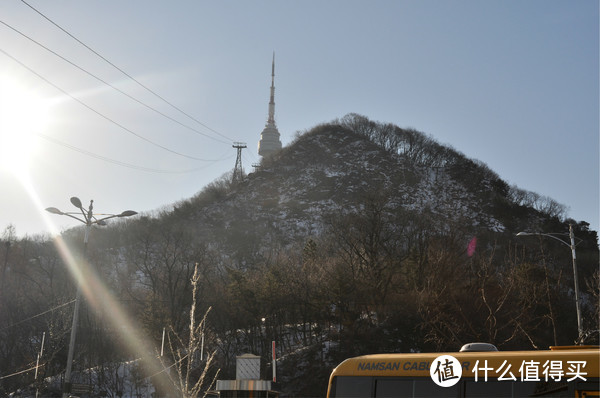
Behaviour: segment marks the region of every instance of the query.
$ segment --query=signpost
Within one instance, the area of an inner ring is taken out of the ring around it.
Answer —
[[[89,384],[73,383],[72,382],[70,392],[73,394],[88,394],[93,392],[93,385]]]

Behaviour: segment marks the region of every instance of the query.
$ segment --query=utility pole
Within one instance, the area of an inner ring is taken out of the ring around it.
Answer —
[[[574,287],[576,310],[578,329],[578,337],[575,343],[579,345],[583,343],[584,335],[581,308],[579,285],[576,258],[576,243],[572,224],[569,224],[569,242],[555,236],[553,235],[568,235],[561,233],[541,233],[537,232],[533,233],[525,232],[520,232],[515,235],[518,236],[531,236],[533,235],[550,237],[569,247],[571,252],[574,282]]]
[[[581,310],[580,295],[577,269],[576,258],[576,246],[574,233],[572,224],[569,224],[570,247],[572,255],[572,260],[574,279],[575,298],[576,304],[576,311],[578,326],[578,337],[577,344],[583,344],[582,340],[584,336],[583,326],[582,319]]]
[[[39,362],[43,354],[44,348],[45,336],[45,332],[43,332],[40,351],[37,356],[35,371],[34,382],[36,385],[36,393],[35,397],[38,398],[39,396],[39,385],[37,380],[38,378],[38,374]]]
[[[243,177],[242,159],[241,155],[242,153],[242,149],[247,148],[246,143],[238,142],[234,142],[232,147],[237,149],[237,154],[235,166],[234,168],[232,181],[233,183],[242,181]]]

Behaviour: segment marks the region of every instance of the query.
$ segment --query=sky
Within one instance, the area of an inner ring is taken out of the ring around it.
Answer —
[[[56,233],[77,225],[77,221],[43,211],[47,206],[77,212],[68,199],[77,195],[86,206],[94,199],[94,213],[116,214],[128,209],[150,214],[192,196],[233,169],[237,157],[233,142],[245,142],[241,160],[246,173],[260,160],[256,147],[268,115],[272,59],[275,52],[275,117],[284,147],[300,133],[350,113],[406,128],[414,128],[488,166],[509,184],[550,197],[568,208],[568,216],[599,230],[599,2],[595,0],[566,1],[460,0],[332,0],[328,1],[202,0],[157,1],[139,0],[0,0],[0,235],[11,224],[19,236]]]

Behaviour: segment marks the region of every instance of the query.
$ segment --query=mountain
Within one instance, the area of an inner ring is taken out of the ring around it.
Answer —
[[[327,219],[334,214],[348,214],[359,210],[370,199],[385,200],[385,210],[394,213],[402,212],[427,221],[432,231],[445,231],[450,224],[460,223],[467,229],[501,232],[518,228],[533,227],[556,215],[543,213],[514,200],[515,194],[527,192],[507,185],[501,178],[482,163],[468,158],[451,148],[439,145],[432,139],[417,131],[373,122],[361,116],[351,114],[341,120],[318,126],[298,136],[291,144],[268,159],[264,159],[257,171],[248,175],[243,181],[228,188],[223,180],[221,186],[223,196],[211,201],[218,185],[214,184],[189,201],[177,204],[174,213],[192,221],[197,229],[207,235],[224,236],[240,233],[251,234],[258,244],[271,242],[277,238],[288,242],[322,233]],[[564,207],[554,202],[554,208],[564,213]]]

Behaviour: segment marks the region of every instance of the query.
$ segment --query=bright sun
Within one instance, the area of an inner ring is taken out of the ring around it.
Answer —
[[[26,171],[29,162],[35,154],[37,149],[37,134],[42,133],[47,126],[49,113],[49,102],[40,96],[34,91],[7,78],[0,77],[0,169],[8,170],[18,174]]]

